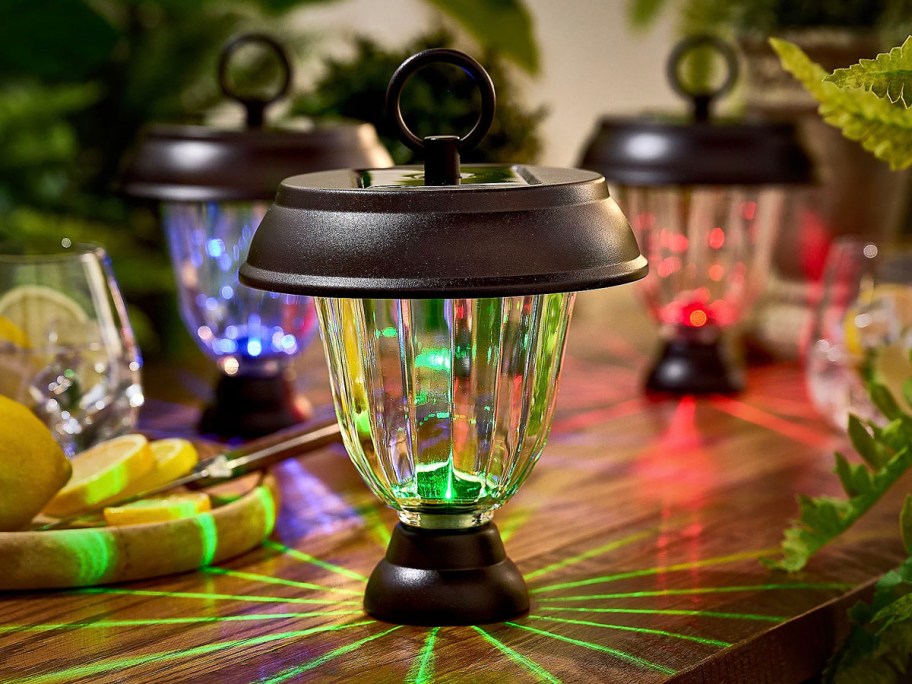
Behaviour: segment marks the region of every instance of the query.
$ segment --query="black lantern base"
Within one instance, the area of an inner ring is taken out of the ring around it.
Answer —
[[[731,363],[719,339],[709,342],[692,339],[673,339],[665,342],[657,360],[647,376],[646,387],[649,392],[683,394],[732,394],[744,390],[744,374]]]
[[[385,557],[374,570],[368,582],[364,602],[365,611],[378,619],[399,624],[434,626],[483,624],[511,619],[529,611],[529,600],[525,583],[517,567],[506,555],[498,530],[492,522],[467,530],[436,529],[430,530],[417,528],[400,523],[394,529]]]
[[[215,386],[212,401],[205,409],[199,421],[198,428],[202,434],[210,434],[225,438],[229,437],[252,438],[269,434],[300,423],[309,418],[311,411],[309,403],[304,399],[295,395],[291,377],[284,373],[267,375],[221,375]]]

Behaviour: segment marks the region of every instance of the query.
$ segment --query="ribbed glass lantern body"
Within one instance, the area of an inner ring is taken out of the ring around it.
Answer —
[[[436,528],[472,527],[489,521],[495,509],[507,501],[528,476],[548,438],[574,294],[556,294],[476,299],[361,299],[315,298],[338,415],[346,448],[363,478],[376,495],[398,511],[402,521],[415,527]]]
[[[642,250],[651,265],[650,276],[641,281],[639,289],[654,318],[662,325],[666,337],[695,336],[711,341],[741,318],[762,290],[777,235],[785,214],[790,193],[783,186],[696,186],[642,187],[621,186],[619,202],[628,216]]]
[[[223,371],[233,375],[262,372],[273,373],[308,344],[316,332],[316,317],[310,297],[255,290],[239,283],[237,274],[239,265],[244,262],[255,229],[269,206],[264,202],[167,202],[162,205],[163,221],[168,238],[172,263],[177,282],[181,316],[188,330],[205,353],[215,359]]]

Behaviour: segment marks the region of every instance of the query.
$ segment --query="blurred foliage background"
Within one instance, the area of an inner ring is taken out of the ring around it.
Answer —
[[[67,237],[104,244],[111,255],[144,354],[151,359],[197,353],[177,317],[174,283],[154,207],[128,202],[116,193],[117,176],[126,154],[144,126],[153,122],[205,123],[208,112],[222,99],[215,72],[222,47],[233,35],[250,30],[268,32],[285,45],[294,63],[321,61],[318,44],[296,29],[292,14],[309,6],[345,0],[4,0],[0,5],[0,241]],[[458,46],[469,50],[490,69],[498,89],[498,119],[475,161],[533,161],[540,147],[537,126],[545,111],[523,107],[513,85],[518,71],[534,76],[540,66],[531,17],[521,0],[423,0],[434,18],[434,26],[412,45],[391,49],[359,37],[349,60],[327,60],[312,93],[296,94],[290,115],[368,121],[377,125],[399,162],[412,161],[406,149],[393,141],[383,115],[383,93],[394,68],[413,51],[432,46]],[[475,118],[472,82],[436,70],[410,84],[402,97],[407,119],[419,133],[469,129]],[[257,81],[249,68],[243,81]]]

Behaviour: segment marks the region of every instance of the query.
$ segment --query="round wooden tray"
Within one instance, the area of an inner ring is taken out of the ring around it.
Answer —
[[[209,512],[181,520],[127,526],[15,532],[0,532],[0,590],[17,590],[82,587],[149,578],[191,570],[241,554],[260,544],[273,531],[278,505],[278,487],[273,475],[254,474],[231,483],[229,491],[219,489],[219,494],[240,493],[239,497],[223,505],[217,505]]]

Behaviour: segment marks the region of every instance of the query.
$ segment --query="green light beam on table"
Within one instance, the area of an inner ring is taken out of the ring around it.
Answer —
[[[850,588],[854,585],[843,583],[793,583],[785,584],[747,585],[734,586],[689,588],[683,589],[653,590],[613,593],[551,597],[541,597],[536,600],[542,602],[569,601],[588,601],[600,599],[614,599],[692,595],[722,593],[747,592],[796,589],[833,590],[844,590]]]
[[[92,587],[74,590],[75,594],[103,594],[143,596],[156,596],[172,598],[200,599],[209,600],[230,600],[252,602],[303,604],[314,605],[360,605],[360,601],[353,600],[289,598],[270,596],[248,595],[236,595],[200,592],[178,592],[132,589],[119,589],[104,587]]]
[[[274,676],[260,681],[260,684],[278,684],[303,673],[326,663],[327,662],[356,649],[369,642],[384,636],[403,627],[399,625],[380,633],[372,635],[333,650],[306,663],[286,670]]]
[[[328,586],[276,577],[262,574],[239,571],[218,567],[201,568],[200,571],[209,574],[228,576],[258,582],[281,585],[327,592],[333,592],[359,596],[363,595],[363,591]]]
[[[561,684],[561,681],[537,663],[514,650],[483,629],[477,626],[472,626],[486,641],[496,647],[509,658],[516,663],[526,668],[542,680],[551,684]]]
[[[338,631],[344,629],[376,623],[373,619],[349,624],[323,626],[250,638],[227,641],[179,650],[167,651],[94,663],[65,669],[43,675],[31,676],[9,680],[4,684],[41,684],[59,681],[69,681],[113,670],[118,670],[136,666],[197,656],[238,647],[250,647],[271,642],[304,637],[323,632]]]
[[[695,642],[701,644],[725,648],[732,645],[730,642],[662,630],[622,625],[597,623],[592,621],[534,615],[527,615],[528,619],[544,620],[562,623],[587,626],[652,635],[661,636]]]
[[[109,628],[143,626],[159,626],[177,624],[216,623],[242,621],[262,621],[276,619],[297,619],[313,617],[360,615],[364,612],[360,610],[339,610],[292,613],[275,613],[213,617],[201,617],[141,619],[101,620],[67,623],[46,623],[30,625],[0,625],[0,633],[19,632],[25,631],[32,632],[38,632],[70,629]]]
[[[641,609],[619,608],[588,608],[553,606],[541,606],[539,610],[608,614],[636,614],[705,617],[754,621],[763,621],[777,623],[782,622],[788,618],[781,616],[741,613],[732,613],[709,611],[678,609]]]
[[[267,540],[262,544],[267,548],[278,551],[290,557],[303,562],[308,563],[337,574],[364,582],[368,581],[367,577],[349,569],[314,557],[308,554],[271,540]]]
[[[676,670],[667,667],[639,657],[623,651],[591,642],[576,639],[512,622],[505,622],[506,625],[579,646],[611,655],[621,660],[669,675],[676,674]]]
[[[409,671],[406,677],[405,684],[429,684],[433,677],[433,669],[434,663],[433,652],[434,646],[440,627],[434,627],[426,636],[422,649]]]
[[[506,543],[515,533],[519,529],[525,524],[533,511],[527,509],[511,510],[509,515],[503,523],[498,525],[502,542]]]
[[[569,588],[614,582],[619,580],[665,573],[731,563],[747,559],[753,559],[777,553],[779,549],[766,549],[756,551],[744,552],[701,560],[682,563],[661,567],[626,572],[574,581],[555,584],[531,589],[530,593],[546,592]]]
[[[639,532],[623,538],[584,552],[528,573],[524,576],[527,581],[548,573],[576,564],[593,557],[615,550],[624,546],[655,534],[659,531],[657,528]]]

